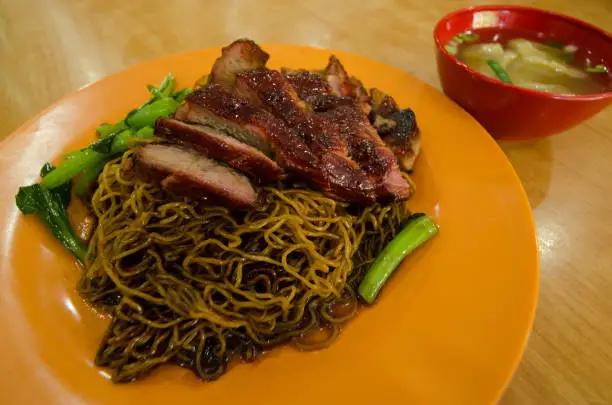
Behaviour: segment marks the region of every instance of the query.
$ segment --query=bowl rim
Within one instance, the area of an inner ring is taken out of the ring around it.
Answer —
[[[471,74],[486,82],[514,91],[536,97],[547,99],[575,101],[589,101],[602,100],[612,98],[612,89],[602,93],[573,95],[542,92],[521,87],[503,82],[485,75],[473,69],[446,50],[440,39],[440,33],[447,22],[451,21],[461,14],[473,14],[480,11],[495,11],[506,10],[511,12],[522,11],[530,11],[566,21],[580,26],[588,30],[594,31],[607,38],[610,42],[612,48],[612,35],[606,31],[590,23],[563,14],[548,10],[528,6],[508,5],[482,5],[458,9],[444,16],[437,22],[433,31],[434,41],[439,52],[448,57],[457,65]]]

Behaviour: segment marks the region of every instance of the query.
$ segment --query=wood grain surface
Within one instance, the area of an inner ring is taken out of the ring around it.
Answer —
[[[237,37],[248,36],[262,43],[291,43],[343,50],[363,55],[400,68],[439,88],[431,31],[438,19],[454,9],[488,2],[476,0],[388,0],[366,1],[318,0],[300,1],[278,0],[185,0],[163,1],[139,0],[0,0],[0,139],[6,136],[31,116],[67,93],[128,66],[171,53],[226,44]],[[587,122],[565,133],[545,140],[501,144],[524,184],[534,211],[541,257],[541,289],[535,325],[523,361],[500,404],[505,405],[551,405],[612,404],[612,202],[612,107]],[[566,13],[612,32],[612,0],[546,0],[520,1],[505,0],[510,4],[526,4]]]

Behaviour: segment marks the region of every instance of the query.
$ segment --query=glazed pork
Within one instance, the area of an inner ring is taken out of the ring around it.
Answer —
[[[244,39],[240,39],[222,49],[222,54],[216,61],[213,66],[209,79],[210,83],[233,85],[236,75],[241,72],[265,67],[270,56],[252,40]]]
[[[410,187],[401,175],[394,155],[384,144],[362,110],[358,100],[340,105],[318,114],[310,110],[304,101],[300,100],[291,85],[279,71],[259,69],[237,74],[236,86],[241,94],[248,94],[251,101],[269,109],[273,114],[284,121],[304,138],[314,152],[329,159],[334,158],[336,162],[348,168],[355,169],[359,168],[372,186],[376,198],[383,200],[406,199],[411,191]],[[361,184],[367,184],[365,178]]]
[[[370,116],[374,126],[383,140],[395,154],[402,169],[408,171],[412,171],[416,158],[420,152],[421,142],[421,137],[414,112],[410,109],[400,110],[395,101],[392,97],[377,89],[371,89],[372,109]]]
[[[303,100],[315,111],[322,112],[330,110],[336,107],[350,105],[350,100],[356,100],[364,113],[369,116],[371,122],[384,142],[392,151],[396,157],[401,168],[410,172],[420,151],[420,136],[413,110],[407,109],[401,111],[393,98],[377,89],[372,89],[369,96],[362,83],[357,78],[349,76],[345,68],[336,57],[332,55],[325,69],[320,71],[312,71],[289,69],[282,69],[283,73],[298,95]]]
[[[328,64],[322,73],[323,77],[327,80],[333,92],[333,94],[339,97],[350,97],[356,99],[363,110],[367,114],[369,113],[371,108],[369,102],[369,97],[368,93],[361,82],[357,78],[349,76],[344,67],[336,56],[330,56]]]
[[[166,141],[195,149],[206,156],[223,162],[241,172],[251,175],[254,179],[266,182],[280,180],[285,177],[284,171],[277,163],[255,148],[211,127],[201,125],[191,124],[171,118],[160,118],[156,124],[156,134]]]
[[[209,125],[224,131],[240,140],[244,140],[265,151],[277,161],[281,167],[285,168],[295,176],[308,182],[314,186],[342,200],[370,204],[374,202],[373,187],[367,178],[359,169],[354,162],[339,159],[332,153],[317,153],[300,133],[300,131],[290,128],[286,123],[263,108],[255,105],[235,92],[221,85],[210,85],[197,90],[188,96],[184,105],[177,111],[176,118],[190,122]]]
[[[143,147],[144,153],[183,159],[190,164],[189,169],[165,159],[165,165],[152,165],[150,156],[139,157],[145,167],[154,168],[163,175],[162,185],[166,188],[200,190],[211,201],[215,196],[235,207],[247,207],[254,203],[256,194],[244,173],[256,182],[269,182],[289,176],[302,180],[338,200],[362,204],[407,199],[413,191],[399,168],[411,168],[418,153],[419,139],[414,114],[410,115],[409,110],[400,110],[393,99],[386,95],[380,98],[378,93],[370,95],[359,80],[350,76],[337,58],[333,55],[325,69],[317,71],[284,69],[280,72],[265,67],[270,56],[251,40],[241,39],[223,48],[210,73],[185,100],[173,117],[160,119],[156,126],[156,134],[168,143],[161,151]],[[237,186],[236,195],[221,187],[218,180],[223,172],[226,181]],[[206,170],[212,171],[207,182]]]
[[[319,112],[327,110],[344,102],[352,103],[353,99],[349,97],[338,97],[333,94],[331,88],[326,80],[319,74],[312,72],[301,70],[293,70],[283,69],[282,71],[285,78],[296,92],[298,97],[309,105],[315,112]]]
[[[234,170],[206,157],[195,151],[172,145],[150,144],[141,148],[135,155],[135,164],[137,173],[148,179],[159,183],[163,189],[178,195],[190,197],[211,204],[229,206],[235,208],[251,208],[255,206],[257,201],[257,193],[247,178]]]

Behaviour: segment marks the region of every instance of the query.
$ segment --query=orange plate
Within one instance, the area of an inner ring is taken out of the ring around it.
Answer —
[[[365,310],[345,328],[338,341],[325,351],[303,353],[288,347],[278,349],[253,364],[238,364],[215,383],[202,383],[189,371],[173,366],[162,367],[134,384],[112,385],[106,372],[91,363],[108,320],[100,318],[79,297],[74,288],[80,272],[71,257],[36,218],[21,216],[13,203],[18,186],[35,182],[42,163],[92,141],[95,126],[104,121],[115,122],[149,97],[145,85],[157,83],[171,70],[181,86],[189,86],[208,70],[221,49],[209,49],[167,57],[133,67],[69,95],[30,121],[0,145],[0,253],[0,403],[7,404],[217,404],[418,404],[487,405],[499,398],[518,363],[534,316],[538,281],[538,257],[530,207],[516,174],[497,145],[475,120],[433,88],[400,70],[354,55],[335,52],[350,71],[367,85],[389,91],[401,105],[413,107],[422,131],[423,150],[416,167],[417,194],[410,202],[412,211],[424,211],[434,216],[441,226],[441,234],[406,260],[371,309]],[[268,45],[272,66],[323,68],[331,51],[287,45]]]

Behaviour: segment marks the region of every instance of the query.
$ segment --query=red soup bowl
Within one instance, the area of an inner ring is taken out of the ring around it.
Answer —
[[[467,66],[446,50],[445,46],[457,35],[468,31],[472,32],[498,30],[503,33],[515,34],[531,40],[546,41],[552,40],[577,47],[576,56],[578,60],[590,60],[593,65],[602,64],[612,69],[612,35],[590,24],[556,13],[532,8],[516,6],[479,6],[456,11],[442,18],[435,27],[434,35],[437,51],[437,65],[442,87],[447,95],[471,114],[497,139],[533,139],[559,133],[580,123],[608,106],[612,100],[612,76],[609,72],[604,79],[608,81],[608,91],[603,93],[579,95],[552,94],[525,89],[485,76]]]

